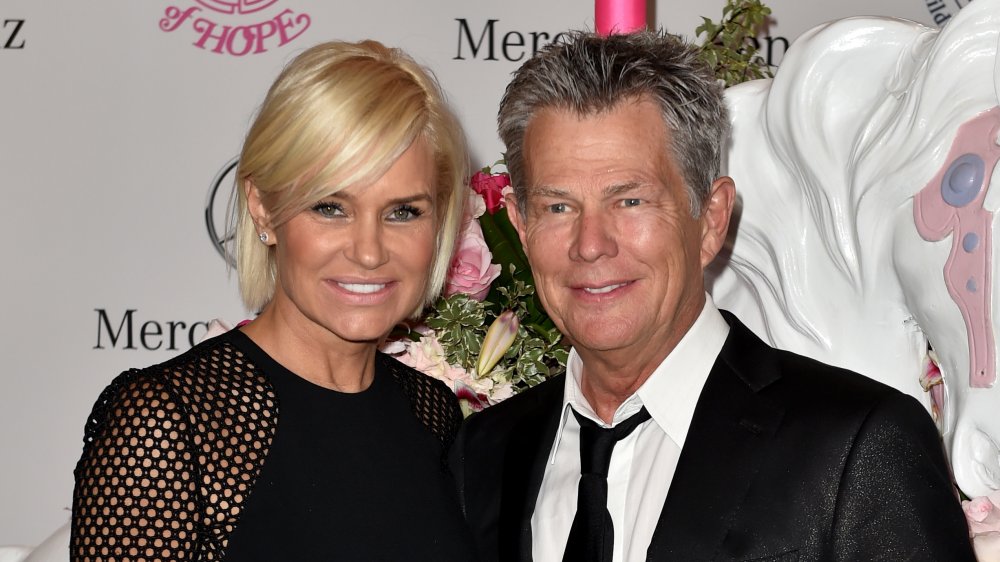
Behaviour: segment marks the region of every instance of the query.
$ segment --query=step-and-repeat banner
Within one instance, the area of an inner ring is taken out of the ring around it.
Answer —
[[[185,350],[202,337],[212,317],[234,322],[247,316],[238,298],[235,278],[216,249],[232,184],[234,158],[257,105],[283,64],[306,47],[325,40],[373,38],[403,49],[435,71],[468,132],[475,166],[493,163],[502,150],[494,129],[496,107],[511,72],[536,49],[558,38],[561,31],[593,27],[593,4],[587,0],[365,0],[361,2],[300,0],[107,0],[99,3],[64,0],[4,0],[0,5],[0,246],[5,251],[0,287],[0,544],[36,544],[69,518],[73,467],[80,452],[83,423],[99,391],[122,369],[158,363]],[[855,15],[894,15],[932,25],[944,25],[968,0],[772,0],[773,21],[761,43],[762,53],[776,66],[795,37],[823,21]],[[690,37],[704,16],[718,19],[724,0],[660,0],[651,8],[657,25]]]

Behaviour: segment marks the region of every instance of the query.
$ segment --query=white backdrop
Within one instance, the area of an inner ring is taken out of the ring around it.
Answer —
[[[253,111],[284,62],[306,47],[328,39],[374,38],[405,49],[436,72],[468,132],[475,166],[494,162],[502,151],[494,129],[495,109],[511,72],[530,51],[535,36],[541,44],[562,30],[593,26],[593,4],[587,0],[368,0],[356,3],[314,0],[110,0],[95,3],[65,0],[2,0],[0,11],[0,240],[7,254],[0,284],[0,544],[35,544],[68,519],[73,481],[71,472],[80,453],[83,422],[99,392],[120,370],[159,362],[184,350],[204,333],[204,322],[217,316],[233,323],[245,317],[233,278],[210,241],[203,216],[213,181],[237,153]],[[929,24],[939,23],[967,0],[771,0],[773,62],[778,63],[785,44],[816,23],[853,15],[895,15]],[[718,19],[724,0],[657,0],[655,24],[691,36],[702,15]],[[231,185],[225,177],[215,199],[220,219]]]

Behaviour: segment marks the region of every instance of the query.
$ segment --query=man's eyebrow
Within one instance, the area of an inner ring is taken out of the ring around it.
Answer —
[[[642,188],[644,184],[636,181],[619,184],[614,184],[609,186],[604,189],[605,196],[616,196],[626,194]]]
[[[549,186],[530,186],[526,188],[527,196],[532,197],[564,198],[568,195],[568,191],[562,189]]]
[[[544,186],[531,186],[525,188],[529,197],[565,198],[569,196],[569,191],[556,187]],[[609,185],[602,190],[605,197],[610,197],[617,196],[633,192],[645,186],[643,182],[631,181],[625,183]]]

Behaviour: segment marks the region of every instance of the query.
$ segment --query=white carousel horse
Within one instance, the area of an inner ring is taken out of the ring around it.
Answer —
[[[735,180],[742,204],[727,251],[709,273],[707,282],[718,304],[738,315],[760,336],[778,346],[865,374],[919,398],[936,416],[960,487],[967,495],[980,496],[1000,488],[1000,390],[995,383],[1000,310],[993,282],[1000,264],[992,254],[997,234],[994,212],[1000,205],[1000,187],[989,189],[1000,152],[997,50],[1000,34],[1000,0],[978,0],[968,5],[940,31],[908,21],[885,18],[848,18],[811,29],[791,46],[774,79],[749,82],[726,91],[734,125],[726,170]],[[935,352],[944,384],[935,388],[937,407],[920,383],[929,366],[928,344]]]
[[[70,525],[68,521],[36,547],[18,546],[0,546],[0,562],[65,562],[69,559]]]

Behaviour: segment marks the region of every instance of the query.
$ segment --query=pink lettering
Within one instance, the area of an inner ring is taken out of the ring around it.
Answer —
[[[251,53],[256,54],[266,52],[270,46],[283,46],[301,35],[311,25],[311,18],[306,14],[295,14],[290,10],[286,9],[270,20],[243,26],[223,25],[204,17],[191,19],[203,9],[195,6],[183,11],[173,6],[166,9],[165,16],[160,22],[160,27],[165,31],[174,31],[185,21],[192,19],[191,27],[200,35],[193,44],[199,48],[209,50],[216,53],[241,57]],[[269,0],[211,0],[201,3],[207,6],[210,2],[212,9],[241,6],[246,9],[236,11],[256,11],[274,2]]]
[[[215,11],[222,13],[231,14],[235,13],[246,14],[252,13],[268,7],[278,0],[195,0],[199,3]]]
[[[212,10],[220,13],[229,14],[234,14],[239,6],[238,2],[219,0],[194,0]]]
[[[278,0],[242,0],[243,2],[242,13],[246,14],[256,12],[268,7],[275,3]]]
[[[188,19],[195,13],[201,10],[199,7],[193,6],[182,12],[178,7],[170,6],[165,11],[165,17],[160,20],[159,27],[166,32],[171,32],[177,29],[182,23]]]
[[[194,43],[197,47],[204,49],[206,42],[210,39],[215,39],[215,47],[211,49],[213,52],[222,53],[226,44],[226,40],[231,28],[230,26],[221,26],[221,33],[217,34],[213,33],[218,26],[213,22],[203,18],[199,18],[193,23],[193,28],[202,34],[199,40]]]
[[[282,46],[293,40],[303,33],[311,25],[311,18],[306,14],[299,14],[293,18],[291,10],[287,9],[276,16],[273,21],[277,24],[281,39],[278,46]],[[296,32],[294,29],[297,25],[301,26]],[[290,30],[294,30],[292,34],[287,33]]]
[[[252,28],[240,26],[230,30],[226,42],[227,53],[236,56],[243,56],[250,52],[254,44],[254,36]],[[241,49],[237,50],[234,46],[234,40],[238,38],[242,38],[242,42]]]
[[[278,27],[273,20],[269,20],[251,26],[247,26],[251,36],[254,37],[254,53],[257,54],[267,51],[264,45],[265,40],[275,35],[277,31]]]

